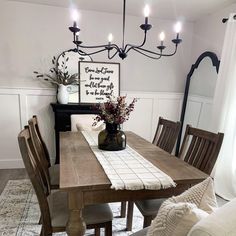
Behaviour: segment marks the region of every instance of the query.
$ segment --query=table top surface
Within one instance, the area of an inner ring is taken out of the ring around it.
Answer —
[[[110,189],[111,184],[102,167],[90,148],[86,140],[81,132],[60,132],[60,188],[66,190],[70,189],[93,190]],[[131,132],[126,132],[127,140],[128,145],[157,167],[168,175],[178,184],[195,184],[205,179],[209,176],[185,162],[173,156],[137,135]]]

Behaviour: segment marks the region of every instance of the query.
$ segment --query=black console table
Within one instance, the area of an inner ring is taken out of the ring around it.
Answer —
[[[58,164],[60,159],[59,150],[60,150],[59,133],[60,132],[66,131],[70,131],[71,129],[71,117],[69,117],[73,114],[96,114],[98,113],[98,109],[97,109],[95,104],[65,104],[51,103],[52,108],[54,112],[55,118],[55,131],[56,151],[56,164]]]

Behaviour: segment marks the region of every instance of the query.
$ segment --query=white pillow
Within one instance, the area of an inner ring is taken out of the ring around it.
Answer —
[[[194,186],[178,196],[167,199],[161,206],[156,217],[153,221],[148,231],[147,236],[186,236],[192,227],[199,221],[204,218],[216,208],[217,204],[213,186],[213,182],[210,177],[202,182]]]
[[[195,204],[183,202],[175,203],[171,203],[171,202],[167,205],[166,205],[160,209],[158,213],[156,218],[153,221],[148,231],[147,236],[183,236],[187,235],[190,230],[197,222],[206,217],[210,214],[198,208]]]
[[[209,213],[209,214],[216,210],[218,207],[214,189],[214,185],[213,181],[210,176],[207,179],[200,183],[192,187],[184,192],[178,196],[170,198],[169,201],[176,202],[187,202],[191,203],[196,204],[197,207]]]
[[[193,226],[188,235],[189,236],[200,236],[198,235],[205,236],[235,236],[236,234],[236,213],[235,215],[236,207],[236,198],[220,207],[206,218],[200,221],[196,224]]]

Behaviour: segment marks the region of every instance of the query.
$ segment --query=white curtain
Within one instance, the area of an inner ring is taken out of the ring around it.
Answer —
[[[236,20],[232,19],[235,14],[231,14],[227,23],[226,31],[223,48],[220,67],[217,82],[214,99],[213,112],[213,120],[212,124],[213,126],[213,130],[223,132],[224,134],[224,138],[220,153],[216,164],[215,175],[215,181],[216,193],[224,198],[229,200],[236,197]]]

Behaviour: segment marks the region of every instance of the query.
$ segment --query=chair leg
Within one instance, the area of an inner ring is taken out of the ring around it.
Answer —
[[[40,236],[45,236],[45,231],[43,226],[42,225]]]
[[[127,219],[126,226],[126,230],[128,231],[132,231],[132,227],[133,215],[134,202],[129,201],[128,204]]]
[[[100,236],[100,228],[95,228],[95,236]]]
[[[150,226],[151,222],[152,222],[153,218],[152,216],[144,216],[144,219],[143,228]]]
[[[107,223],[106,222],[105,231],[105,236],[112,236],[112,221],[111,221]]]
[[[121,202],[121,213],[120,217],[123,218],[127,217],[126,216],[126,202]]]

